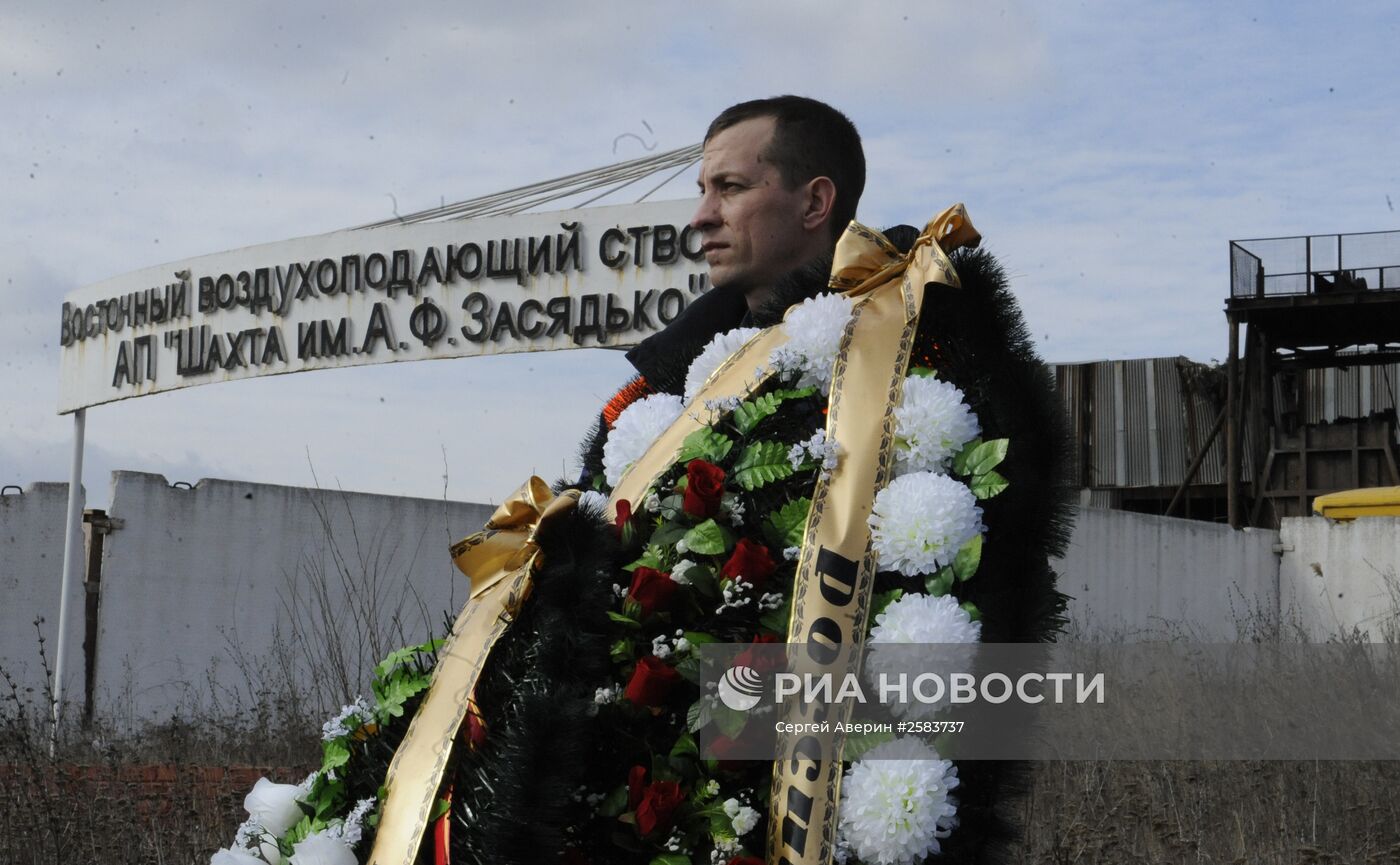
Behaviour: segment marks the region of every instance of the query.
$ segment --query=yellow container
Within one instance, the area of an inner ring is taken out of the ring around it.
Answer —
[[[1313,509],[1315,513],[1334,520],[1349,520],[1359,517],[1382,516],[1400,516],[1400,486],[1389,486],[1341,491],[1316,497],[1313,503]]]

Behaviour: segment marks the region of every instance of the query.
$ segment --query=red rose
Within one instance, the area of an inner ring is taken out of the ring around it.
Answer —
[[[643,793],[641,801],[636,810],[636,818],[638,829],[643,836],[648,836],[657,831],[669,831],[675,811],[684,800],[679,784],[675,780],[650,783]]]
[[[639,566],[634,570],[628,596],[631,600],[635,600],[641,607],[643,614],[668,611],[680,586],[668,574],[649,567]]]
[[[757,590],[777,568],[765,545],[743,537],[739,541],[730,557],[721,568],[721,577],[732,579],[742,576],[745,582],[750,584]]]
[[[631,520],[632,514],[632,509],[629,501],[621,498],[616,505],[616,510],[615,525],[618,535],[621,536],[627,524]]]
[[[777,637],[770,634],[763,634],[755,637],[751,642],[751,647],[743,650],[735,657],[733,666],[747,666],[762,674],[774,672],[783,669],[786,665],[785,651],[780,649],[772,649],[760,650],[752,647],[783,642]]]
[[[764,861],[757,857],[749,856],[734,856],[726,865],[764,865]]]
[[[723,771],[736,772],[744,770],[748,764],[740,759],[734,759],[730,756],[738,750],[736,740],[720,735],[711,740],[707,746],[708,758],[717,760],[718,768]]]
[[[628,774],[628,810],[635,810],[641,800],[647,769],[641,765],[634,765]]]
[[[684,495],[683,510],[688,514],[700,519],[710,518],[718,513],[725,475],[724,469],[704,460],[696,459],[690,461],[686,466],[688,482]]]
[[[561,857],[561,865],[589,865],[589,860],[576,848],[569,847],[565,850]]]
[[[654,655],[649,655],[639,661],[624,691],[625,698],[639,706],[656,707],[662,705],[676,684],[682,679],[676,670]]]

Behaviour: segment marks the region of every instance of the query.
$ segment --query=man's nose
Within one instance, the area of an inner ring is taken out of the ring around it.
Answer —
[[[717,198],[713,193],[704,193],[701,198],[696,210],[689,223],[690,227],[699,230],[715,227],[719,224]]]

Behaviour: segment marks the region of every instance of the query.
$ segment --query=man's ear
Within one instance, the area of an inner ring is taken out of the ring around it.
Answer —
[[[825,176],[818,176],[809,181],[805,186],[806,198],[802,215],[804,228],[811,232],[821,228],[830,220],[836,195],[836,189],[832,180]]]

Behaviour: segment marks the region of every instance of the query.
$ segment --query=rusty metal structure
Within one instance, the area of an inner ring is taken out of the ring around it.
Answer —
[[[1307,514],[1314,496],[1342,489],[1400,483],[1396,462],[1396,361],[1400,359],[1400,230],[1231,241],[1230,246],[1231,291],[1225,309],[1229,329],[1225,423],[1228,520],[1232,526],[1276,525],[1280,517]]]

